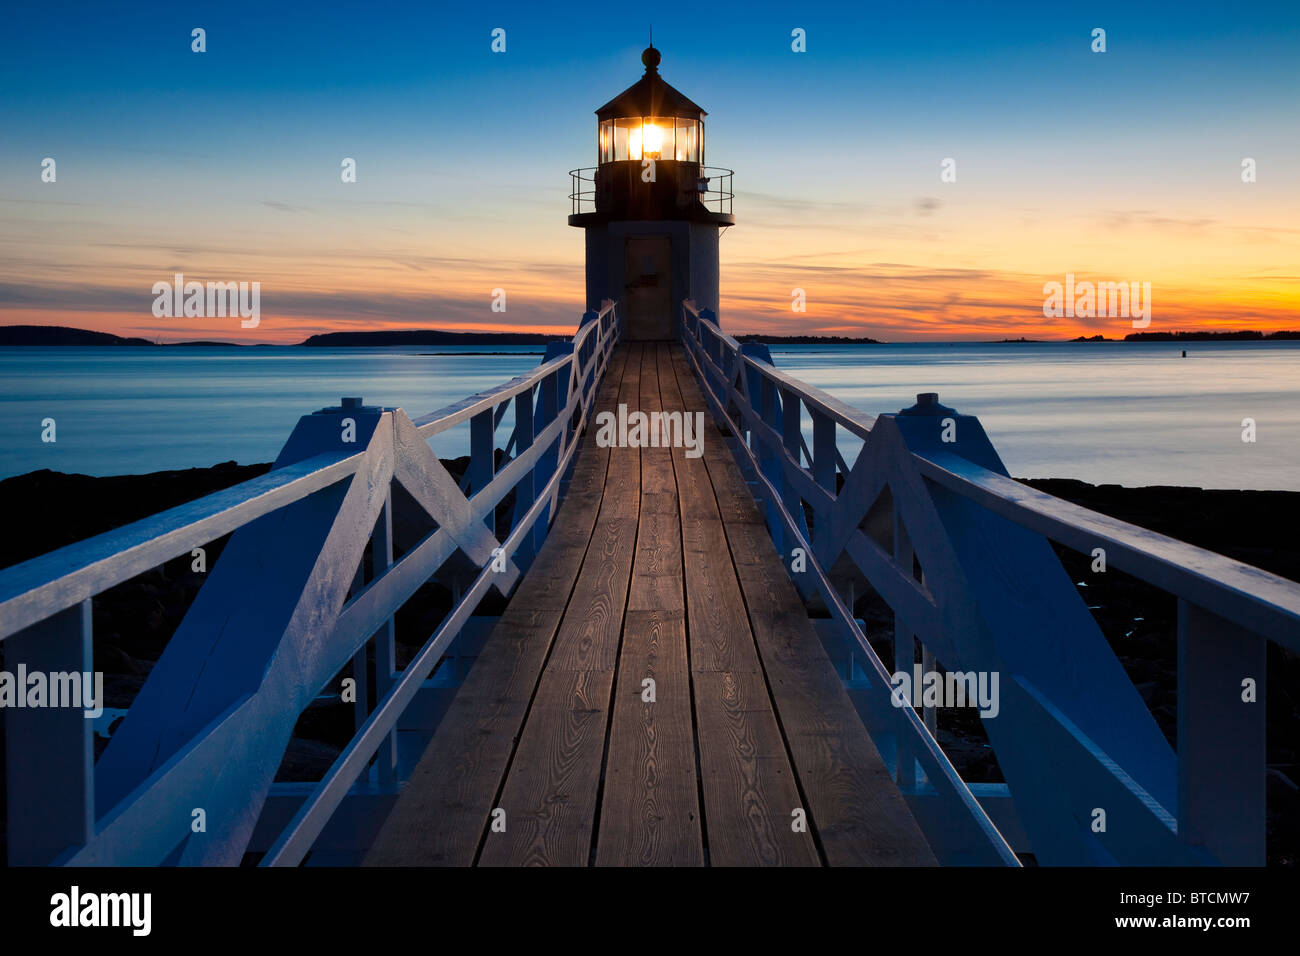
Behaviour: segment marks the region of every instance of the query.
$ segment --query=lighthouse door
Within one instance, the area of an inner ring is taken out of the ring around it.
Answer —
[[[672,338],[671,265],[671,242],[668,237],[651,236],[647,237],[628,237],[626,246],[625,287],[626,328],[627,338],[633,340],[663,340]]]

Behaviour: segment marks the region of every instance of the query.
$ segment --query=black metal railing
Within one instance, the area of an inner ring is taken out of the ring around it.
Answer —
[[[732,189],[733,170],[720,167],[701,167],[701,173],[696,182],[699,201],[711,212],[729,215],[733,212],[734,193]],[[585,167],[568,171],[571,178],[571,191],[568,198],[571,202],[571,214],[578,215],[597,211],[596,167]]]

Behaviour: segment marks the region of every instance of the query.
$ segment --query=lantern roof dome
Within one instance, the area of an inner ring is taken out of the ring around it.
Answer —
[[[596,111],[599,120],[632,117],[665,116],[700,119],[707,115],[702,108],[662,79],[658,72],[658,65],[661,60],[660,51],[650,45],[642,54],[642,61],[647,70],[642,78]]]

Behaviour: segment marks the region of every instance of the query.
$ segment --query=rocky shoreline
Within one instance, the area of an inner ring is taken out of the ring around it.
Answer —
[[[38,471],[0,481],[0,504],[9,533],[0,538],[0,567],[5,567],[264,474],[270,465],[227,462],[213,467],[133,476],[95,477]],[[1293,532],[1300,524],[1300,493],[1163,487],[1128,488],[1063,479],[1030,479],[1028,485],[1083,506],[1229,556],[1293,580],[1300,580],[1300,545]],[[1125,669],[1171,744],[1176,744],[1176,644],[1174,599],[1115,569],[1103,575],[1090,574],[1088,558],[1058,547],[1057,551]],[[203,583],[186,554],[94,598],[94,666],[105,673],[106,707],[128,707]],[[1269,863],[1293,867],[1300,851],[1300,725],[1300,658],[1269,644],[1267,691],[1269,835]],[[303,713],[279,774],[281,780],[317,780],[353,733],[352,706],[323,700]],[[965,778],[973,782],[1002,779],[975,711],[953,709],[939,712],[939,740]],[[427,583],[397,614],[398,664],[405,664],[451,606],[453,596],[445,586]],[[891,654],[892,617],[886,605],[863,583],[856,588],[855,610],[881,654]],[[209,568],[218,559],[225,538],[206,545]],[[458,478],[468,464],[465,458],[443,462]],[[399,530],[395,537],[399,552],[410,545]],[[500,613],[495,607],[480,607],[479,613]],[[108,738],[96,736],[97,754]],[[503,520],[509,501],[497,511]]]

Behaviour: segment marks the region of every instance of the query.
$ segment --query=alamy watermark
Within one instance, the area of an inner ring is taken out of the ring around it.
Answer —
[[[145,892],[102,893],[82,892],[79,886],[73,884],[67,893],[57,893],[51,896],[50,924],[54,927],[65,928],[90,927],[95,928],[110,927],[130,928],[134,936],[148,936],[151,931],[151,893]]]
[[[103,684],[104,676],[102,672],[58,672],[28,671],[25,664],[19,663],[15,672],[0,669],[0,708],[83,708],[85,719],[96,719],[102,715],[104,701]]]
[[[153,316],[159,318],[240,316],[242,328],[256,328],[260,322],[260,282],[209,282],[185,281],[183,273],[175,273],[172,284],[162,280],[153,284],[152,292],[156,297],[152,307]]]
[[[629,413],[627,404],[619,404],[617,412],[603,411],[596,415],[597,434],[596,439],[598,447],[644,448],[672,447],[685,449],[686,458],[699,458],[703,453],[704,412],[663,411],[653,412],[634,411]]]
[[[1132,319],[1133,328],[1146,328],[1151,322],[1151,282],[1093,282],[1085,280],[1076,283],[1074,273],[1067,273],[1064,284],[1051,280],[1043,285],[1043,316],[1049,318],[1074,317],[1127,317]]]
[[[980,717],[992,719],[999,715],[999,672],[923,671],[920,664],[915,664],[911,675],[904,671],[896,671],[891,677],[891,701],[895,707],[979,707]]]

